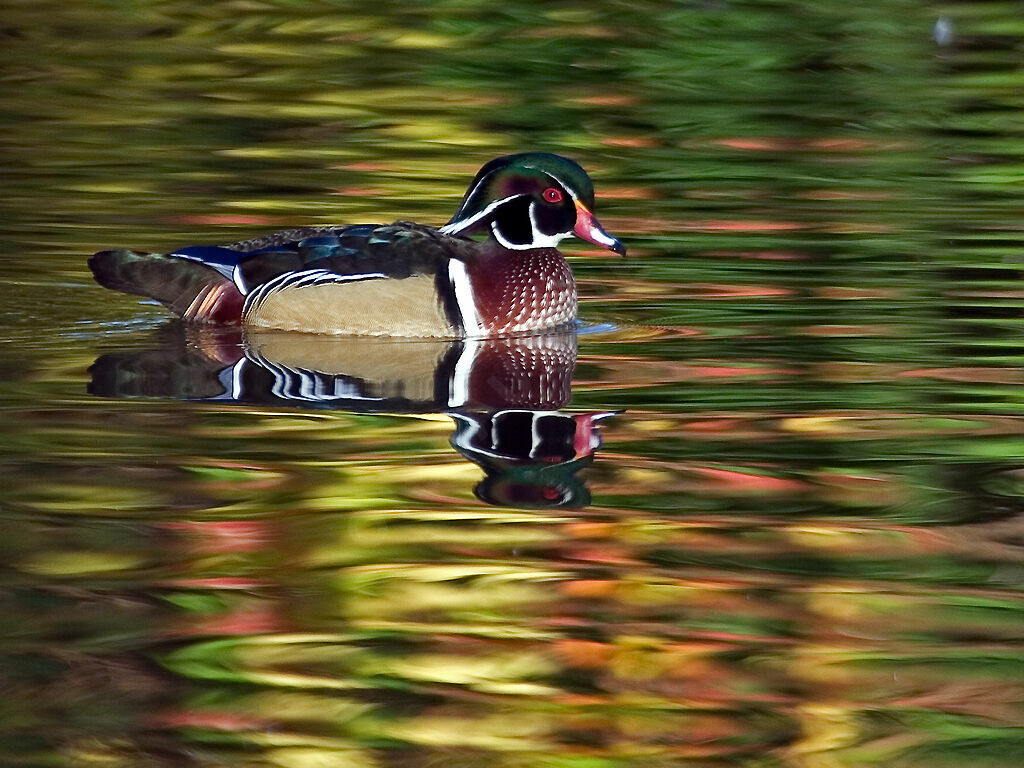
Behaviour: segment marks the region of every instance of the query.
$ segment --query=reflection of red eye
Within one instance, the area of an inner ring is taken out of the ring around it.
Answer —
[[[563,197],[562,192],[556,188],[547,188],[543,193],[544,200],[550,203],[558,203],[562,201]]]

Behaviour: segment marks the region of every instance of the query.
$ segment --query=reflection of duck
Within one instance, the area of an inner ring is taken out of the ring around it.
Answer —
[[[560,240],[574,235],[595,244],[625,254],[623,245],[604,231],[593,216],[594,192],[590,178],[576,162],[549,153],[525,153],[493,159],[480,170],[451,221],[440,229],[403,222],[385,226],[369,225],[308,227],[223,246],[192,246],[164,255],[109,249],[89,259],[96,280],[107,287],[156,299],[187,321],[217,325],[239,325],[323,333],[447,338],[488,336],[568,326],[576,316],[576,288],[571,269],[557,247]],[[467,237],[479,233],[489,236],[480,244]]]
[[[588,505],[590,497],[585,485],[575,474],[590,463],[601,444],[597,422],[614,414],[609,412],[573,414],[551,411],[517,410],[490,412],[456,412],[451,414],[457,425],[451,440],[453,446],[484,470],[486,477],[475,489],[480,499],[492,504],[520,507],[578,507]]]
[[[323,336],[272,331],[210,332],[177,324],[167,327],[160,347],[141,352],[104,355],[92,367],[91,393],[107,396],[165,397],[321,407],[355,411],[418,413],[441,412],[456,408],[523,408],[556,409],[569,402],[576,355],[576,336],[571,332],[516,337],[443,341]]]
[[[486,471],[476,493],[485,501],[512,506],[581,506],[590,497],[575,473],[590,462],[600,443],[596,425],[607,413],[566,414],[556,410],[570,402],[577,336],[571,332],[515,337],[447,341],[334,337],[268,331],[214,332],[176,324],[161,330],[162,344],[158,348],[101,356],[91,368],[90,393],[115,397],[166,397],[388,413],[447,413],[457,423],[451,445]]]

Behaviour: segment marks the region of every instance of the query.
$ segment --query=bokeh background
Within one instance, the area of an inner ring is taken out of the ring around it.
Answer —
[[[0,523],[0,762],[9,766],[471,768],[711,768],[1018,767],[1024,750],[1024,368],[1024,235],[1024,14],[1018,2],[703,1],[477,2],[6,0],[0,6]],[[581,287],[583,320],[571,411],[624,411],[602,425],[605,447],[583,473],[593,503],[573,510],[490,505],[473,495],[482,470],[450,447],[450,418],[87,393],[97,357],[196,347],[170,331],[164,311],[93,285],[84,259],[111,245],[153,250],[234,240],[294,224],[447,220],[476,169],[493,156],[526,149],[567,153],[592,171],[602,223],[630,246],[629,260],[566,242]]]

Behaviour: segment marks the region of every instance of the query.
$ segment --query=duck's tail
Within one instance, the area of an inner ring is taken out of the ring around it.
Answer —
[[[162,254],[140,253],[122,249],[97,252],[88,261],[97,282],[104,287],[157,300],[173,312],[187,321],[223,324],[239,323],[245,298],[235,284],[215,269],[193,260]]]

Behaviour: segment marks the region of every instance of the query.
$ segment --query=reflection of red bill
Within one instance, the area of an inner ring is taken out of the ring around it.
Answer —
[[[623,256],[626,256],[626,248],[620,241],[606,233],[587,207],[578,200],[574,200],[577,213],[577,220],[573,231],[576,236],[584,240],[616,252]]]

